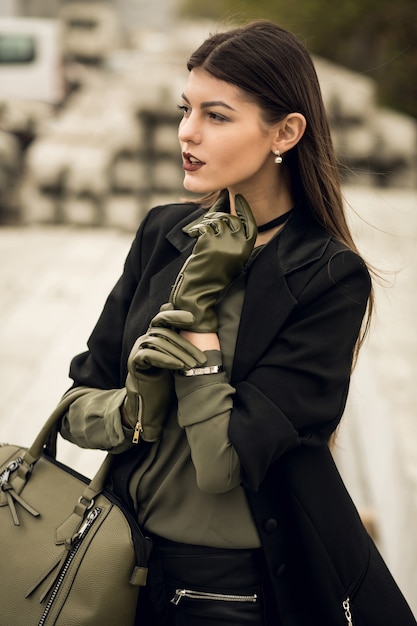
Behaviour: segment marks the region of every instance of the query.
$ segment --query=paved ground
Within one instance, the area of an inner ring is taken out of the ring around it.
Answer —
[[[107,294],[121,272],[124,259],[133,235],[120,232],[66,227],[7,227],[0,230],[0,283],[1,297],[0,320],[0,377],[2,392],[2,401],[0,411],[0,440],[29,444],[45,419],[63,393],[71,384],[68,374],[68,365],[73,355],[84,350],[87,338],[100,312]],[[83,452],[63,441],[61,458],[89,475],[97,465],[97,454]]]
[[[353,188],[346,190],[348,198],[361,217],[352,214],[352,223],[362,252],[376,267],[383,270],[384,286],[376,284],[377,306],[372,333],[363,351],[353,378],[348,406],[336,450],[336,457],[345,479],[358,506],[372,509],[376,514],[381,548],[402,589],[417,613],[417,537],[415,531],[417,519],[417,334],[415,328],[417,316],[417,264],[416,253],[417,231],[417,193]],[[123,232],[67,227],[2,227],[0,231],[0,379],[1,383],[0,440],[29,445],[42,423],[70,383],[67,374],[69,361],[73,355],[85,349],[85,342],[103,305],[105,297],[119,275],[133,235]],[[62,441],[59,458],[91,476],[102,454],[83,451]]]

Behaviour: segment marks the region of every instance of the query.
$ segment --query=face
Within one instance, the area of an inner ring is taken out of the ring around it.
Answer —
[[[276,128],[266,126],[261,119],[261,109],[257,104],[244,98],[244,93],[237,87],[214,77],[204,70],[196,69],[190,72],[188,82],[179,107],[184,114],[179,127],[179,136],[185,173],[184,186],[189,192],[204,193],[227,188],[233,194],[240,193],[248,198],[259,190],[276,185],[277,171],[273,154]]]

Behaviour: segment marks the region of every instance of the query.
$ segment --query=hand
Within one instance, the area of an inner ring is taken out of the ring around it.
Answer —
[[[138,339],[131,350],[128,360],[128,373],[125,385],[127,393],[123,408],[124,417],[135,430],[133,441],[137,443],[140,435],[145,441],[155,442],[159,439],[175,395],[171,370],[187,369],[206,363],[206,355],[183,338],[171,327],[173,322],[180,328],[186,328],[193,320],[192,313],[172,310],[172,306],[168,305],[169,310],[163,310],[153,319],[147,333]]]
[[[168,303],[161,307],[160,312],[154,317],[146,334],[139,338],[132,349],[128,361],[128,369],[133,375],[152,367],[156,367],[171,370],[183,370],[202,365],[206,362],[207,358],[204,353],[179,334],[177,330],[187,329],[194,323],[194,316],[187,311],[174,310],[172,304]]]
[[[219,295],[241,272],[253,249],[257,234],[257,228],[250,207],[242,195],[236,195],[235,202],[236,216],[220,212],[208,213],[199,220],[191,224],[184,229],[190,236],[198,238],[191,255],[186,261],[179,273],[170,295],[170,301],[176,309],[192,312],[195,320],[187,329],[196,332],[217,332],[218,324],[215,308]]]

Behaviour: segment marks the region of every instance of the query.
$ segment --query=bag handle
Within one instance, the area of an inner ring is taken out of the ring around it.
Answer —
[[[65,394],[43,426],[32,444],[26,451],[23,456],[13,481],[15,491],[20,494],[34,466],[42,455],[46,442],[52,437],[56,447],[57,427],[61,419],[65,414],[72,402],[95,389],[88,387],[76,387]],[[85,488],[74,510],[78,515],[82,516],[89,507],[96,496],[103,491],[107,477],[109,473],[113,455],[107,454],[104,460],[96,473],[90,482]]]
[[[33,442],[24,455],[24,460],[30,465],[36,462],[41,456],[44,450],[45,445],[51,435],[52,435],[56,441],[57,433],[57,427],[60,421],[67,411],[69,407],[76,399],[93,391],[93,388],[87,387],[76,387],[65,394],[47,420]]]

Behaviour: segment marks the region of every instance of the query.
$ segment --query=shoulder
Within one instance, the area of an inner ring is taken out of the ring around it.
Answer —
[[[294,278],[298,284],[299,301],[309,302],[322,298],[335,298],[339,301],[359,304],[363,307],[368,299],[372,286],[370,274],[367,265],[362,257],[356,252],[335,239],[330,238],[323,255],[309,266],[304,269],[300,276]]]
[[[326,256],[327,258],[327,267],[330,281],[338,282],[348,275],[356,275],[361,278],[364,283],[370,287],[371,279],[368,267],[362,256],[357,252],[347,247],[343,244],[331,238]]]
[[[350,285],[353,280],[365,293],[370,291],[370,276],[366,262],[359,254],[340,241],[321,225],[301,211],[291,219],[282,234],[281,241],[278,246],[278,254],[281,266],[293,293],[296,297],[306,289],[325,290],[335,284]]]

